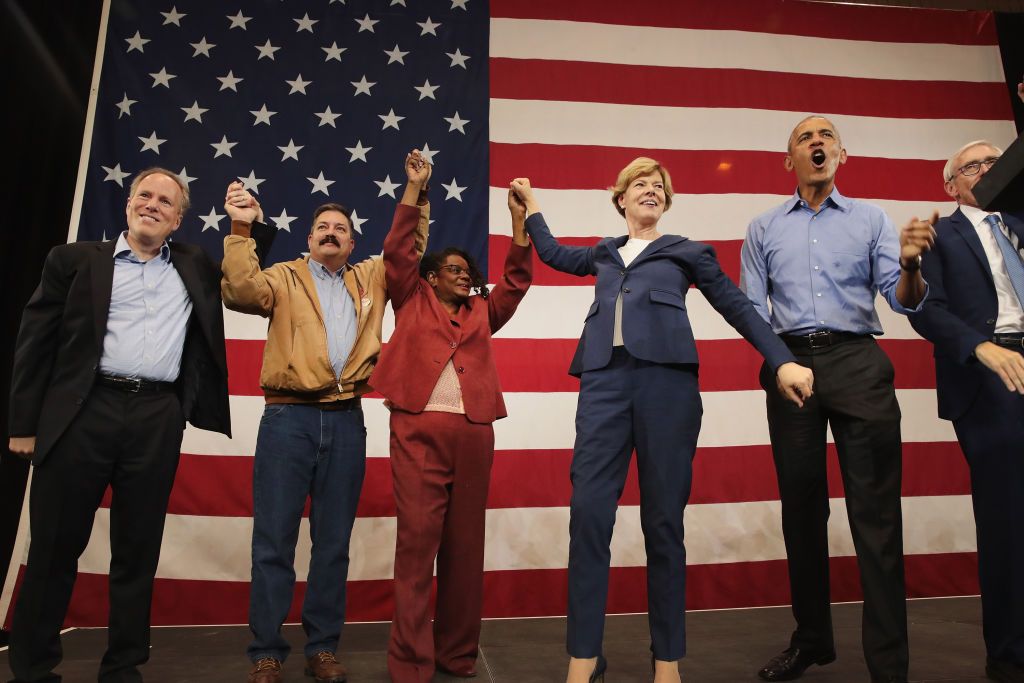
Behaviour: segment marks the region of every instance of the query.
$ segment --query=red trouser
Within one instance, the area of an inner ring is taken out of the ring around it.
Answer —
[[[391,461],[397,513],[397,534],[394,568],[394,615],[388,652],[388,671],[394,683],[429,683],[438,664],[449,671],[464,672],[473,669],[478,651],[481,617],[486,502],[494,447],[493,425],[471,423],[461,414],[430,412],[415,414],[395,410],[391,415]],[[437,561],[437,597],[432,630],[430,604],[434,557]]]

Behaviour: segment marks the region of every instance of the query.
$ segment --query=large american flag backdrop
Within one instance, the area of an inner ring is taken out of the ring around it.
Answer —
[[[968,139],[987,138],[1004,145],[1015,136],[992,17],[989,13],[915,10],[760,0],[654,0],[635,13],[619,2],[583,0],[166,0],[166,6],[140,0],[111,0],[105,11],[71,239],[109,239],[123,228],[128,175],[153,164],[179,171],[190,184],[194,206],[175,238],[201,244],[217,259],[230,226],[221,204],[226,183],[238,177],[257,195],[278,235],[269,260],[292,258],[303,250],[312,208],[330,198],[354,208],[358,258],[379,253],[402,182],[404,152],[417,146],[433,157],[431,246],[463,245],[498,273],[511,235],[505,195],[511,177],[529,176],[554,232],[568,244],[589,244],[625,229],[605,190],[625,163],[642,153],[659,159],[672,171],[678,195],[661,228],[713,243],[729,276],[737,281],[740,244],[749,218],[790,196],[796,181],[782,169],[783,146],[795,121],[812,111],[834,119],[851,156],[837,182],[846,195],[879,203],[899,226],[912,216],[952,209],[939,182],[945,156]],[[495,424],[497,448],[488,507],[485,617],[562,615],[565,606],[570,463],[578,382],[565,374],[592,295],[592,283],[537,266],[535,283],[517,313],[494,341],[510,417]],[[689,566],[688,603],[692,609],[784,604],[789,601],[778,501],[755,353],[693,290],[687,301],[701,356],[700,378],[705,412],[686,527]],[[249,590],[252,456],[263,402],[258,382],[266,325],[263,319],[227,313],[233,439],[188,428],[165,531],[153,615],[156,624],[245,623]],[[937,419],[931,348],[883,304],[884,346],[896,366],[897,392],[903,409],[905,549],[909,596],[976,594],[975,540],[967,473],[950,424]],[[348,615],[351,620],[389,620],[395,524],[388,453],[388,413],[377,396],[364,401],[368,434],[367,473],[352,542]],[[622,497],[613,543],[609,612],[646,611],[645,564],[634,471]],[[94,537],[81,560],[68,625],[105,624],[108,509],[97,513]],[[839,478],[831,477],[833,598],[858,600],[858,579]],[[298,588],[291,617],[298,619],[310,541],[302,539],[297,555]]]

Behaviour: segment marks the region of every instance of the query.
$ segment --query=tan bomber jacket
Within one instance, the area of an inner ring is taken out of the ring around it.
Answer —
[[[336,377],[329,359],[326,331],[314,281],[307,265],[308,256],[260,269],[248,222],[232,221],[232,235],[225,237],[221,289],[224,304],[231,310],[270,318],[259,383],[268,403],[327,402],[360,396],[369,390],[367,382],[381,350],[383,313],[388,299],[383,259],[378,255],[346,267],[344,282],[354,301],[357,318],[357,329],[354,344],[340,377]],[[421,204],[416,234],[416,249],[422,257],[428,237],[429,206]]]

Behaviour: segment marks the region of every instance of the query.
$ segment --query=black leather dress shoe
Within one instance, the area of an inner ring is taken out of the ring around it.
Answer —
[[[436,664],[435,667],[437,671],[452,677],[463,678],[474,678],[478,676],[478,673],[475,668],[471,667],[463,669],[450,669],[439,664]]]
[[[799,678],[807,668],[813,665],[827,665],[836,659],[835,651],[820,653],[811,652],[797,648],[789,648],[772,659],[758,672],[758,676],[764,680],[771,681],[787,681]]]
[[[989,657],[986,662],[986,677],[992,680],[1002,683],[1024,683],[1024,666],[1011,662],[993,659]]]

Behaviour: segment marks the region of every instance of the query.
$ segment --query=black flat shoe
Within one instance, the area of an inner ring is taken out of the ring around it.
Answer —
[[[465,669],[456,670],[447,668],[437,663],[434,668],[439,672],[452,677],[463,678],[474,678],[478,676],[478,673],[476,669],[472,667]]]
[[[986,676],[988,679],[1002,683],[1024,683],[1024,666],[1017,664],[1013,662],[998,660],[988,657],[986,661]]]
[[[812,665],[825,665],[835,661],[836,657],[834,650],[823,653],[816,653],[796,648],[788,648],[768,662],[762,669],[758,671],[758,675],[761,679],[769,681],[785,681],[797,679],[803,674],[806,669]]]
[[[598,655],[595,667],[589,678],[589,683],[604,683],[604,677],[607,667],[607,662],[603,655]]]

